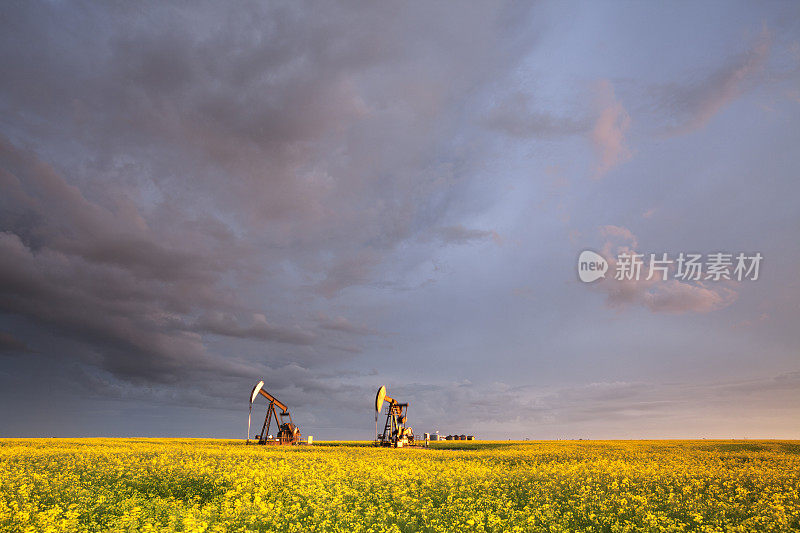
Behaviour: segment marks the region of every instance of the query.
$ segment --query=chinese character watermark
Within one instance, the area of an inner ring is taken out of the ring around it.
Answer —
[[[753,254],[716,252],[707,254],[681,252],[672,258],[666,253],[647,255],[633,252],[620,252],[614,262],[614,279],[620,281],[658,280],[665,281],[672,279],[684,281],[721,281],[725,280],[746,281],[758,281],[763,256],[759,251]],[[604,277],[609,267],[609,263],[603,256],[587,249],[579,255],[578,272],[580,280],[588,283]]]

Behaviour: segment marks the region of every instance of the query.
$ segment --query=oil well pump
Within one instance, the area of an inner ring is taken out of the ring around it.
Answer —
[[[381,386],[377,393],[375,402],[376,442],[377,445],[397,448],[409,445],[414,445],[414,440],[413,429],[406,426],[407,420],[407,410],[410,403],[400,403],[387,395],[385,386]],[[384,427],[383,432],[378,435],[378,417],[382,410],[384,403],[388,403],[388,410]]]
[[[260,381],[253,389],[250,398],[250,413],[248,417],[248,432],[247,443],[249,443],[250,435],[250,421],[253,404],[259,395],[265,397],[268,402],[267,412],[260,434],[254,437],[258,444],[287,445],[298,443],[300,441],[301,435],[298,427],[294,425],[288,407],[273,396],[263,389],[264,382]],[[273,417],[277,427],[277,437],[272,437],[269,432]],[[280,413],[277,412],[276,407],[280,409]]]

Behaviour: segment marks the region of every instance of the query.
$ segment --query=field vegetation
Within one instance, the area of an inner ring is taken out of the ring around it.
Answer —
[[[0,530],[11,532],[149,531],[607,531],[800,531],[800,443],[781,441],[645,441],[467,442],[437,443],[426,449],[381,449],[350,443],[322,443],[311,446],[279,447],[245,446],[242,441],[157,439],[0,439]]]

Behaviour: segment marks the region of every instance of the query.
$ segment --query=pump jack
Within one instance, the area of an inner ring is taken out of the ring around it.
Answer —
[[[376,411],[375,417],[376,425],[376,445],[399,448],[408,445],[414,445],[414,437],[412,428],[406,427],[407,417],[407,410],[410,403],[400,403],[386,394],[386,386],[381,386],[377,392],[375,405]],[[378,416],[380,413],[384,402],[389,402],[389,407],[383,431],[381,434],[377,434],[378,422]]]
[[[269,401],[267,412],[262,428],[261,433],[253,439],[257,439],[257,443],[263,445],[267,444],[274,445],[289,445],[294,444],[300,441],[301,435],[298,427],[293,424],[291,416],[287,406],[263,389],[264,382],[260,381],[254,388],[250,396],[250,413],[252,412],[252,407],[255,400],[259,394],[264,397]],[[271,422],[274,417],[278,431],[277,438],[273,438],[269,433]],[[248,431],[247,444],[249,444],[250,434],[250,414],[248,418]],[[281,412],[277,412],[275,407],[280,408]]]

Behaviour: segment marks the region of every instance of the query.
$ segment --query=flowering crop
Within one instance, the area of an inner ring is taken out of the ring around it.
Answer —
[[[800,443],[765,441],[513,442],[435,443],[428,449],[384,449],[342,444],[289,447],[244,446],[241,441],[156,439],[0,439],[0,530],[13,532],[134,531],[581,531],[800,531]]]

